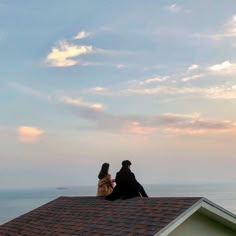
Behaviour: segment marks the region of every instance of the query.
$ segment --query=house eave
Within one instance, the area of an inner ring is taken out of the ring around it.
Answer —
[[[217,205],[205,198],[202,198],[191,207],[189,208],[173,221],[153,236],[166,236],[168,235],[187,219],[197,211],[220,223],[233,230],[236,230],[236,215]]]

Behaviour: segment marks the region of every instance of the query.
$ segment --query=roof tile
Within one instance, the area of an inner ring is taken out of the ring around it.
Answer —
[[[0,226],[0,236],[14,236],[49,235],[107,235],[127,235],[131,236],[148,235],[153,235],[171,222],[186,210],[200,200],[200,198],[136,198],[125,200],[107,201],[103,198],[99,197],[61,197],[36,209]]]

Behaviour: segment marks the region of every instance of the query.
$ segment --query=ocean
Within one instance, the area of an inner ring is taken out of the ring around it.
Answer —
[[[95,196],[96,192],[96,186],[82,186],[78,187],[41,188],[29,189],[22,189],[0,190],[0,225],[11,220],[42,205],[58,197],[63,196]],[[234,184],[222,184],[180,185],[143,185],[146,191],[150,197],[204,197],[210,200],[224,208],[236,214],[236,183]]]

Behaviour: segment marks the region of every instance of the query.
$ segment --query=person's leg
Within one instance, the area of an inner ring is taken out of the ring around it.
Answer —
[[[109,195],[104,198],[107,200],[111,200],[112,201],[120,198],[121,197],[121,193],[117,187],[114,187],[113,191]]]
[[[137,197],[141,197],[141,195],[138,191],[135,191],[131,192],[125,192],[121,198],[122,200],[123,198],[123,200]]]
[[[142,197],[148,197],[147,193],[145,191],[142,185],[140,183],[140,187],[139,192],[140,193]]]

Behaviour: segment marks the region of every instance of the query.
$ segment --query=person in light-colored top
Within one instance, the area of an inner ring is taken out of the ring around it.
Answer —
[[[113,189],[113,184],[114,180],[111,179],[111,175],[109,173],[109,163],[103,163],[103,164],[99,173],[98,177],[99,181],[98,179],[97,194],[97,196],[106,196],[112,193]]]

